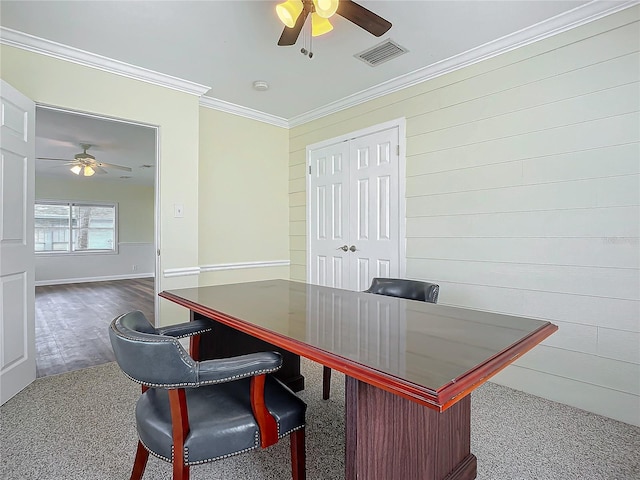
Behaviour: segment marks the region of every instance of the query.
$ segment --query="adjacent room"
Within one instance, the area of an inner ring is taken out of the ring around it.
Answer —
[[[115,360],[108,339],[108,323],[125,308],[143,311],[153,319],[155,304],[155,252],[156,128],[79,113],[39,107],[36,116],[36,157],[34,214],[36,363],[38,377],[70,371]],[[94,161],[100,164],[95,170],[90,166]]]
[[[626,480],[640,477],[640,146],[640,4],[636,0],[410,1],[340,0],[87,2],[3,0],[0,6],[0,67],[2,106],[0,241],[1,358],[0,477],[10,479],[215,478],[345,480],[430,479],[445,480],[581,479]]]

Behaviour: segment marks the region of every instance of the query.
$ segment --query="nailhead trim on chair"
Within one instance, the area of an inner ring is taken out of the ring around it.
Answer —
[[[305,427],[304,423],[303,425],[293,428],[282,434],[279,434],[279,439],[286,437],[288,435],[293,432],[301,429]],[[279,429],[279,425],[278,423],[278,427]]]
[[[254,441],[254,446],[235,452],[195,462],[189,463],[188,458],[188,447],[185,447],[185,465],[190,466],[203,464],[241,454],[255,449],[259,447],[259,432],[256,430]],[[173,463],[175,456],[174,445],[171,446],[171,452],[172,458],[168,458],[157,453],[151,450],[141,439],[140,441],[144,447],[149,453],[158,458],[169,463]],[[300,430],[306,426],[302,425],[277,436],[281,439],[295,431]],[[279,422],[278,424],[278,430],[279,428]]]
[[[226,383],[232,381],[259,375],[264,374],[272,373],[278,370],[280,367],[270,369],[265,369],[253,371],[242,375],[236,375],[219,379],[201,382],[188,382],[173,384],[162,384],[143,382],[132,377],[123,371],[123,374],[128,378],[136,383],[154,388],[161,388],[168,389],[188,387],[193,387],[217,384]]]
[[[253,371],[245,374],[230,376],[232,377],[226,377],[222,379],[213,380],[201,382],[203,381],[198,381],[197,385],[204,385],[224,383],[231,381],[254,376],[276,372],[280,369],[280,366],[269,369],[264,369]]]
[[[259,436],[257,431],[255,437],[255,446],[236,452],[220,456],[191,463],[188,462],[188,449],[189,448],[185,447],[185,464],[190,466],[202,464],[226,458],[230,457],[250,451],[255,449],[259,447]],[[305,427],[305,425],[303,425],[292,429],[283,434],[279,434],[278,438],[281,439],[285,437],[294,431],[299,430]],[[279,422],[278,424],[278,430],[279,428]],[[173,451],[173,445],[172,447],[172,453]]]
[[[213,329],[209,327],[204,329],[192,332],[186,333],[182,335],[178,336],[166,336],[170,338],[180,339],[188,337],[193,336],[212,331]]]
[[[235,452],[212,458],[208,459],[201,460],[196,462],[189,463],[188,458],[188,449],[189,448],[185,447],[185,464],[189,466],[202,464],[222,459],[227,458],[240,454],[253,450],[259,447],[259,437],[257,431],[254,438],[254,446]]]
[[[144,338],[129,336],[125,332],[118,331],[117,334],[129,340],[150,343],[169,343],[176,344],[179,346],[178,350],[181,356],[186,363],[190,364],[194,362],[194,361],[186,352],[182,346],[177,340],[176,337],[164,337],[158,336],[158,339]],[[117,322],[119,326],[121,322]]]
[[[235,452],[195,462],[189,463],[188,460],[188,447],[185,447],[185,464],[189,466],[202,464],[226,458],[247,452],[255,449],[259,447],[259,437],[256,431],[254,441],[254,446]],[[171,453],[172,457],[168,458],[155,452],[148,447],[145,443],[140,440],[145,449],[151,454],[160,459],[169,463],[173,463],[175,458],[174,445],[171,446]]]
[[[240,375],[236,375],[219,379],[202,382],[190,382],[171,384],[159,384],[142,382],[124,373],[127,377],[136,383],[156,388],[172,388],[191,387],[224,383],[231,381],[258,375],[263,374],[272,373],[282,368],[280,366],[269,369],[265,369],[257,370]],[[140,341],[150,343],[171,343],[180,345],[179,352],[184,361],[190,366],[196,362],[189,356],[176,339],[176,337],[170,337],[155,339],[143,339],[136,337],[129,336],[122,332],[118,331],[118,334],[127,339],[135,341]]]
[[[206,463],[213,462],[238,455],[254,450],[260,446],[260,442],[259,431],[256,431],[254,441],[254,446],[252,447],[246,448],[237,452],[229,453],[215,457],[197,461],[198,462],[189,463],[189,447],[184,447],[184,462],[186,466],[199,465]],[[169,463],[173,463],[175,457],[174,446],[171,444],[171,458],[168,458],[153,451],[141,440],[139,441],[150,454],[159,459]],[[279,440],[296,431],[303,429],[306,425],[301,425],[284,433],[279,433],[280,429],[280,423],[276,421],[278,428],[278,440]]]
[[[152,450],[140,439],[139,440],[140,442],[147,451],[154,456],[160,459],[169,463],[172,463],[172,459],[174,455],[173,448],[173,444],[171,448],[172,454],[172,458],[168,458],[157,453]]]

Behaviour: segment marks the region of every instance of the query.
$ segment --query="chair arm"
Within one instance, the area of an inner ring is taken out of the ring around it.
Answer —
[[[197,386],[209,384],[228,382],[244,378],[274,372],[278,370],[282,364],[282,358],[280,354],[276,352],[259,352],[245,355],[221,359],[216,359],[197,362]]]
[[[157,334],[178,338],[182,338],[200,334],[212,330],[212,320],[201,318],[196,320],[184,323],[157,328]]]
[[[268,409],[265,400],[265,386],[266,374],[251,377],[250,389],[251,405],[254,416],[258,424],[258,428],[260,432],[261,447],[266,448],[278,442],[278,427],[277,422],[274,417]]]

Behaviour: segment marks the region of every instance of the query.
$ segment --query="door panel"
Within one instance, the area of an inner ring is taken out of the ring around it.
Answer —
[[[349,191],[348,187],[349,169],[344,160],[348,160],[348,145],[340,143],[311,152],[310,157],[311,172],[309,217],[310,227],[309,239],[310,251],[310,281],[315,284],[340,288],[345,288],[349,283],[347,253],[341,248],[348,244],[348,197]]]
[[[36,375],[34,310],[35,306],[34,279],[34,255],[33,212],[35,177],[34,161],[35,153],[34,128],[35,104],[30,100],[5,82],[1,81],[1,107],[2,111],[0,159],[0,331],[0,403],[4,403],[34,380]]]
[[[400,219],[399,194],[399,127],[388,129],[310,151],[309,156],[311,171],[309,186],[309,281],[321,285],[364,291],[370,284],[372,278],[378,276],[399,276]],[[338,249],[346,245],[350,249],[346,252]]]
[[[350,288],[357,290],[365,290],[370,284],[372,278],[398,276],[399,272],[399,189],[398,146],[399,140],[397,127],[353,139],[350,143],[350,153],[355,160],[351,178],[357,185],[357,201],[352,202],[350,209],[350,219],[358,219],[356,226],[352,221],[351,244],[355,249],[351,257],[357,268],[357,275]]]

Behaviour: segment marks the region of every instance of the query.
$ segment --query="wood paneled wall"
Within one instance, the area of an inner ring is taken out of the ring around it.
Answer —
[[[406,213],[407,277],[439,282],[441,303],[545,319],[557,324],[561,330],[494,379],[500,383],[640,426],[640,10],[637,6],[572,30],[290,130],[290,220],[291,278],[306,280],[306,238],[305,145],[403,116],[407,118],[407,144]]]

